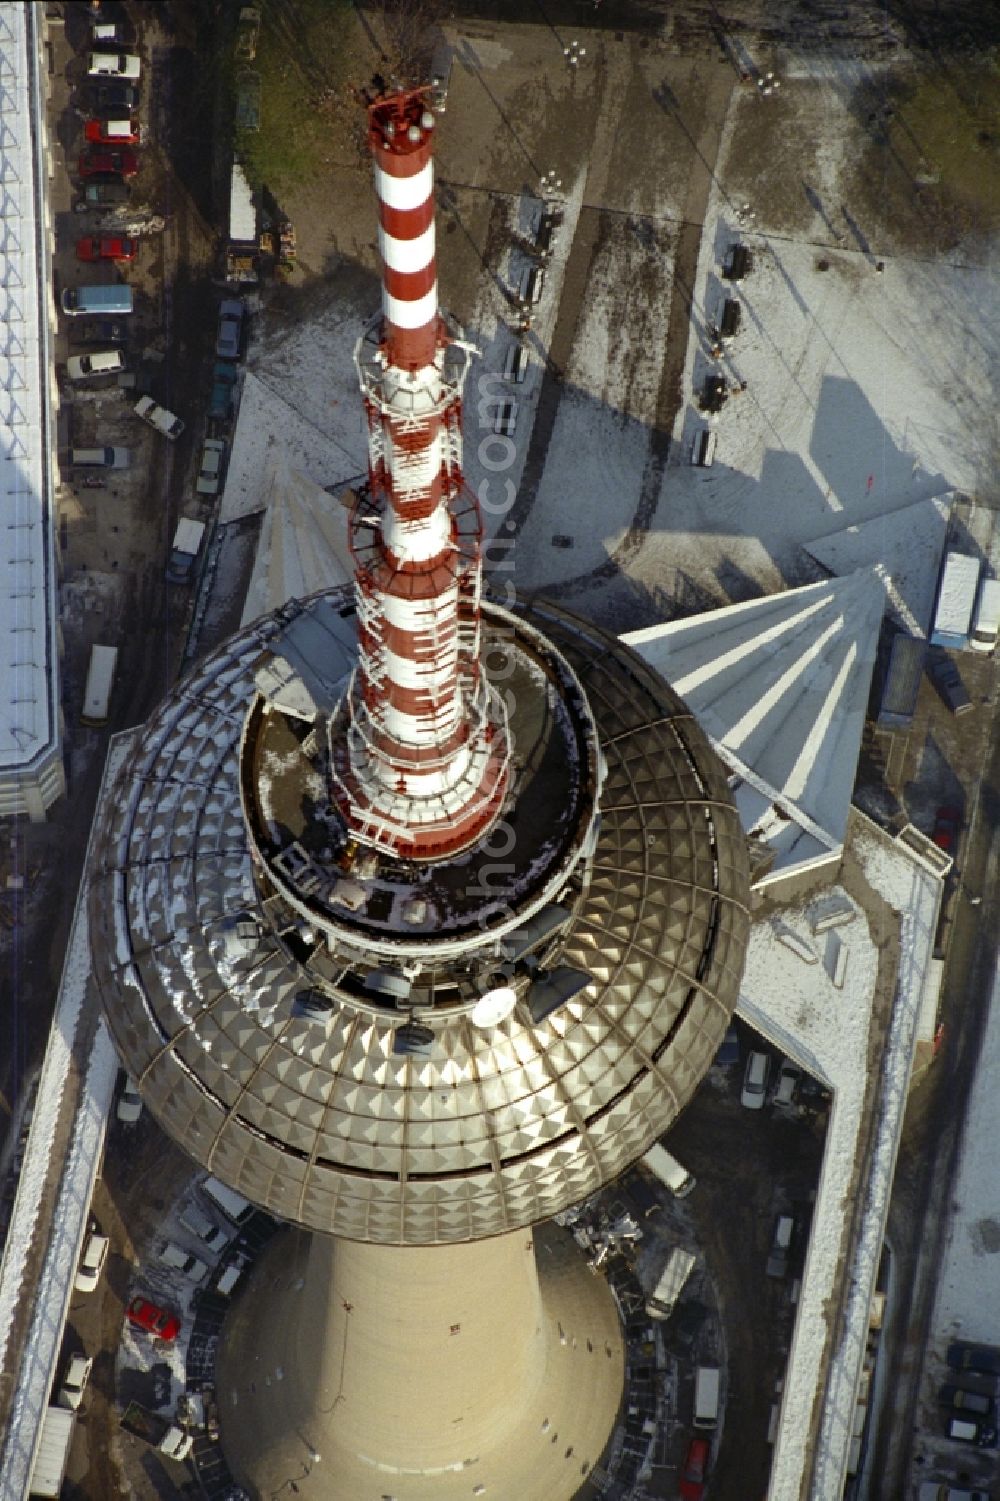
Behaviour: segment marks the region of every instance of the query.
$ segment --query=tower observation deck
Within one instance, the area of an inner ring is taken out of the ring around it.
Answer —
[[[369,485],[350,518],[356,588],[294,601],[235,636],[196,668],[147,724],[104,810],[91,886],[92,948],[112,1035],[153,1116],[199,1163],[286,1222],[229,1317],[218,1365],[223,1444],[233,1470],[254,1495],[269,1496],[289,1478],[313,1501],[439,1501],[474,1494],[570,1501],[607,1441],[621,1394],[623,1351],[613,1299],[547,1219],[621,1174],[683,1110],[713,1058],[737,1000],[748,929],[746,846],[719,761],[683,703],[626,646],[554,605],[501,607],[482,596],[477,507],[461,479],[461,386],[467,354],[437,310],[431,185],[433,118],[418,91],[381,97],[369,108],[384,269],[383,312],[356,353],[371,442]]]

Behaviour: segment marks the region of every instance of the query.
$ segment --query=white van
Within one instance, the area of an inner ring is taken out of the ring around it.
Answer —
[[[983,579],[980,585],[969,640],[970,649],[985,654],[991,653],[995,649],[1000,631],[1000,579]]]
[[[696,1263],[695,1254],[678,1245],[671,1252],[653,1291],[646,1300],[645,1309],[650,1318],[666,1319],[671,1313],[687,1282]]]
[[[97,350],[92,353],[70,356],[67,360],[67,376],[74,381],[115,374],[125,369],[126,363],[124,353],[119,349]]]
[[[203,1191],[215,1206],[235,1225],[239,1227],[245,1224],[255,1212],[254,1206],[241,1195],[213,1177],[208,1177],[202,1185]]]
[[[179,1222],[182,1227],[206,1245],[211,1252],[219,1252],[227,1245],[231,1235],[217,1225],[197,1204],[191,1203],[179,1214]]]
[[[218,1278],[215,1288],[216,1292],[223,1296],[230,1296],[242,1276],[244,1269],[244,1262],[238,1258],[226,1266]]]
[[[770,1059],[768,1054],[756,1050],[751,1052],[748,1058],[741,1095],[741,1104],[747,1109],[761,1109],[765,1104],[770,1068]]]
[[[691,1192],[696,1185],[696,1180],[678,1160],[659,1143],[655,1143],[647,1152],[642,1159],[645,1165],[670,1191],[676,1198],[683,1198]]]
[[[208,1266],[197,1257],[190,1254],[174,1242],[166,1241],[158,1253],[160,1261],[167,1266],[178,1271],[186,1278],[195,1283],[201,1282],[207,1274]]]
[[[694,1403],[693,1426],[697,1428],[713,1428],[717,1425],[719,1409],[720,1374],[718,1367],[699,1366],[696,1371]]]

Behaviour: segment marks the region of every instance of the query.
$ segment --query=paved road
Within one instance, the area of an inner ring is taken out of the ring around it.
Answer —
[[[1000,739],[996,734],[998,711],[993,711],[992,745],[982,779],[978,815],[951,882],[950,899],[954,915],[940,1012],[945,1029],[943,1047],[923,1078],[916,1085],[908,1108],[895,1176],[886,1237],[891,1250],[892,1314],[880,1356],[892,1378],[882,1387],[888,1409],[880,1413],[860,1496],[876,1501],[879,1495],[907,1496],[907,1479],[920,1436],[911,1424],[898,1422],[898,1414],[916,1412],[926,1343],[932,1335],[931,1320],[943,1248],[947,1241],[949,1206],[961,1145],[965,1114],[959,1103],[967,1100],[977,1067],[998,958],[997,935],[1000,930],[1000,890],[994,877],[1000,865]],[[971,905],[968,896],[982,895],[981,903]]]

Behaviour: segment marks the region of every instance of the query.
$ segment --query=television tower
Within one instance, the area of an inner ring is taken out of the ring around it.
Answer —
[[[216,1367],[223,1447],[234,1475],[260,1499],[295,1490],[308,1501],[438,1501],[470,1496],[570,1501],[599,1462],[622,1398],[623,1345],[614,1298],[550,1217],[615,1179],[677,1117],[712,1060],[737,999],[749,924],[746,843],[718,759],[681,701],[619,641],[551,604],[504,608],[482,596],[478,507],[461,482],[461,391],[469,353],[437,310],[431,161],[434,120],[419,90],[380,95],[369,107],[383,266],[383,308],[356,351],[371,445],[369,486],[350,516],[356,587],[294,601],[243,630],[196,667],[144,728],[105,803],[91,882],[92,949],[111,1031],[152,1115],[201,1165],[287,1223],[260,1259],[228,1316]]]

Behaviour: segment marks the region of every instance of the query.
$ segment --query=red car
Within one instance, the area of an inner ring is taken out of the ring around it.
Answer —
[[[948,805],[938,808],[931,838],[940,849],[950,853],[954,851],[962,823],[962,810],[955,806]]]
[[[84,134],[87,142],[96,144],[117,146],[138,144],[140,140],[139,120],[132,118],[124,117],[112,119],[92,119],[86,122]]]
[[[138,244],[133,238],[118,236],[86,236],[77,241],[76,254],[79,259],[90,262],[106,259],[117,261],[131,261],[135,259]]]
[[[155,1338],[165,1342],[172,1342],[177,1336],[181,1327],[181,1322],[178,1316],[154,1304],[141,1296],[135,1296],[127,1308],[127,1319],[132,1326],[149,1333]]]
[[[704,1494],[710,1447],[709,1442],[702,1438],[692,1438],[689,1444],[680,1478],[679,1493],[683,1501],[700,1501]]]
[[[83,178],[100,174],[113,174],[126,178],[136,175],[139,170],[139,162],[136,153],[130,150],[94,149],[81,153],[79,160],[79,175]]]

